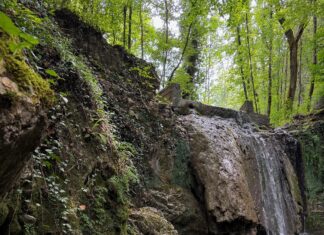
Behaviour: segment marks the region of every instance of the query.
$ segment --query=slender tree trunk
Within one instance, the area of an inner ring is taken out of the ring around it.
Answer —
[[[271,111],[272,97],[272,39],[270,42],[269,53],[269,57],[268,74],[268,101],[267,114],[270,118]]]
[[[291,111],[293,108],[294,101],[296,90],[297,79],[298,73],[298,43],[303,33],[304,29],[304,24],[300,24],[296,35],[295,37],[292,29],[285,30],[285,34],[289,46],[290,58],[290,78],[288,91],[287,102],[286,100],[287,109]],[[286,19],[282,18],[278,20],[283,26]]]
[[[269,46],[269,56],[268,73],[268,101],[267,114],[269,118],[271,113],[272,97],[272,52],[273,46],[272,35],[270,35]],[[270,20],[271,34],[273,33],[272,30],[272,9],[270,12]]]
[[[129,7],[129,23],[128,21],[129,25],[128,40],[128,50],[131,51],[132,43],[131,38],[132,40],[132,3],[130,3],[131,5]]]
[[[127,10],[127,6],[125,5],[123,9],[123,47],[126,48],[126,24]]]
[[[144,28],[143,17],[142,13],[143,9],[143,4],[142,0],[141,0],[140,5],[140,9],[139,13],[140,23],[141,37],[140,42],[141,40],[141,59],[144,59]]]
[[[206,73],[207,79],[207,101],[209,105],[210,99],[210,84],[211,86],[210,82],[211,83],[210,79],[210,75],[211,61],[211,57],[210,52],[209,52],[208,56],[208,64]],[[210,49],[210,50],[208,51],[211,51],[211,49],[211,45],[209,45]]]
[[[169,32],[169,15],[168,4],[167,0],[164,0],[165,10],[165,43],[164,56],[163,64],[162,79],[162,86],[164,86],[164,84],[166,81],[166,70],[168,55],[168,48]]]
[[[248,15],[246,12],[245,18],[246,22],[247,41],[248,51],[249,61],[250,73],[250,77],[252,88],[253,96],[255,107],[256,112],[259,113],[257,101],[257,95],[254,83],[253,70],[252,58],[251,51],[250,43],[249,30],[249,26]]]
[[[289,71],[288,69],[289,65],[289,62],[288,49],[285,57],[286,61],[285,59],[285,73],[284,86],[282,100],[282,104],[284,105],[286,101],[285,98],[286,100],[287,88],[288,75]]]
[[[317,17],[315,16],[313,16],[313,36],[314,40],[313,55],[313,63],[315,70],[314,72],[313,70],[311,81],[309,93],[309,100],[308,109],[309,111],[311,107],[311,103],[314,90],[315,84],[316,68],[318,60],[317,55],[317,44],[316,40],[317,26]]]
[[[292,111],[296,91],[297,80],[298,72],[298,42],[294,41],[290,46],[289,48],[290,54],[290,78],[288,90],[287,105],[288,105],[287,108]]]
[[[242,56],[240,52],[241,44],[241,42],[240,27],[238,24],[237,29],[237,35],[238,51],[239,61],[240,65],[238,66],[240,66],[240,70],[242,82],[243,92],[244,90],[244,96],[246,101],[248,100],[248,96],[246,84],[245,80],[246,80],[244,73],[243,66]]]
[[[299,86],[298,93],[298,108],[301,104],[302,100],[302,39],[300,42],[300,48],[299,59],[299,63],[298,80],[298,88]]]
[[[279,111],[281,107],[281,97],[283,85],[282,84],[284,72],[284,57],[282,57],[282,48],[280,45],[278,48],[278,53],[279,57],[278,61],[277,62],[277,75],[278,79],[277,96],[277,111]],[[281,59],[280,58],[283,58],[283,63],[281,63]]]
[[[168,79],[168,81],[171,81],[172,80],[175,73],[179,67],[182,62],[186,51],[188,46],[190,36],[191,32],[191,28],[192,28],[193,23],[192,21],[190,25],[189,25],[186,37],[185,43],[182,51],[181,56],[177,64],[172,71]]]
[[[186,68],[186,73],[189,75],[190,79],[188,83],[188,87],[190,91],[191,92],[185,93],[184,93],[183,97],[186,98],[192,98],[192,95],[194,90],[190,90],[194,88],[195,81],[197,76],[197,72],[199,72],[198,67],[199,52],[198,50],[199,42],[197,36],[197,30],[195,27],[193,33],[191,36],[192,38],[190,43],[191,43],[192,54],[188,57],[188,65]]]

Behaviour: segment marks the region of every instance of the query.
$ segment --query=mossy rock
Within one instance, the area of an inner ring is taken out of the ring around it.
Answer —
[[[21,234],[22,230],[22,228],[18,220],[17,216],[15,216],[9,226],[10,235],[17,235]]]
[[[0,226],[4,223],[9,213],[9,208],[8,210],[7,204],[3,203],[0,203]]]
[[[50,87],[49,83],[45,80],[38,74],[33,71],[25,62],[18,59],[12,56],[4,56],[6,70],[8,71],[18,86],[21,91],[27,92],[27,94],[32,94],[33,98],[41,101],[48,105],[52,104],[54,100],[54,93]]]
[[[49,82],[45,80],[28,65],[24,60],[24,55],[21,53],[17,53],[13,55],[8,48],[9,43],[13,40],[4,34],[0,38],[0,60],[4,61],[2,70],[5,70],[6,74],[18,85],[19,91],[24,93],[25,96],[31,97],[33,102],[38,103],[40,100],[44,105],[49,105],[53,104],[54,100],[54,93],[50,86]]]

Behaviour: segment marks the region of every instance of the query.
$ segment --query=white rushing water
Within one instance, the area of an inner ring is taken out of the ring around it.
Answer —
[[[281,180],[281,166],[279,157],[275,148],[262,137],[258,135],[255,139],[260,149],[256,154],[256,158],[258,166],[259,176],[261,180],[260,182],[262,201],[262,209],[264,220],[265,226],[267,230],[267,235],[288,235],[287,229],[286,227],[287,219],[285,215],[285,198],[283,186]]]

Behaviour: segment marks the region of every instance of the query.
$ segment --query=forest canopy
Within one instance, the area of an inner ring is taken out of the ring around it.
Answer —
[[[184,97],[208,104],[237,109],[247,100],[252,101],[256,112],[269,116],[272,123],[277,125],[282,124],[296,114],[306,114],[324,102],[324,32],[323,28],[324,4],[323,0],[176,0],[45,0],[50,9],[68,8],[77,14],[86,22],[100,30],[109,44],[122,46],[131,53],[154,64],[160,77],[161,89],[171,83],[180,83]],[[17,2],[5,0],[1,4],[7,8]],[[32,4],[37,4],[37,1],[21,0]]]

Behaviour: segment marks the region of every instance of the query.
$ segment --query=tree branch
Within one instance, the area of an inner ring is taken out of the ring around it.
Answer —
[[[293,30],[291,29],[289,29],[284,32],[286,33],[284,33],[287,39],[288,43],[290,46],[294,43],[295,39],[293,32]],[[283,27],[285,20],[284,18],[280,18],[279,21],[281,25],[283,28],[284,30],[284,25]]]
[[[191,33],[191,30],[193,23],[192,21],[189,26],[186,38],[185,44],[183,49],[182,52],[181,56],[178,63],[172,71],[168,79],[168,81],[171,81],[174,75],[174,74],[179,67],[182,62],[185,52],[189,42],[189,38]]]
[[[305,24],[301,24],[300,26],[299,24],[299,28],[296,36],[296,42],[297,44],[300,39],[303,33],[305,26]]]

